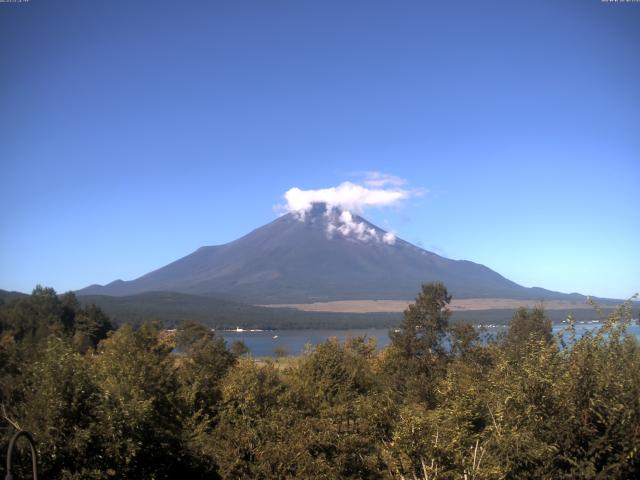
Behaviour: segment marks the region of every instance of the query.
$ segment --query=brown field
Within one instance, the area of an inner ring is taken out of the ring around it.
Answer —
[[[404,300],[347,300],[343,301],[320,302],[307,304],[283,304],[261,305],[267,307],[280,307],[293,308],[304,311],[325,312],[360,313],[403,312],[412,301]],[[477,298],[475,299],[454,299],[449,306],[452,311],[469,311],[503,309],[515,309],[521,307],[531,307],[542,304],[546,310],[556,310],[593,308],[585,302],[562,301],[558,300],[542,302],[538,300],[518,300],[498,298]]]

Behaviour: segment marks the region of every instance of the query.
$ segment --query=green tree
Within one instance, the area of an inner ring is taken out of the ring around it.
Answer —
[[[305,423],[292,398],[289,388],[271,362],[264,365],[257,365],[251,359],[242,360],[226,377],[223,386],[222,406],[214,436],[209,444],[219,465],[222,478],[228,479],[313,478],[328,478],[329,468],[322,472],[322,462],[307,448],[312,434],[301,435],[302,427],[309,429],[309,423]]]
[[[366,359],[357,352],[346,350],[334,337],[317,346],[302,359],[295,373],[301,389],[300,394],[306,396],[308,403],[313,403],[316,409],[337,404],[353,398],[358,395],[364,395],[373,388],[374,378]]]
[[[477,351],[480,346],[480,336],[476,329],[473,325],[466,323],[457,323],[449,327],[449,335],[451,354],[458,357],[465,357],[470,355]]]
[[[88,358],[81,356],[65,340],[51,336],[39,344],[39,356],[34,362],[28,365],[23,380],[24,402],[15,409],[15,418],[19,420],[21,427],[31,432],[37,440],[39,455],[39,473],[46,478],[58,478],[71,475],[80,475],[86,478],[95,478],[90,474],[95,468],[94,460],[102,454],[99,439],[98,417],[96,409],[99,402],[99,393],[91,374]]]
[[[66,331],[63,319],[64,312],[59,298],[54,289],[37,285],[29,297],[18,299],[10,304],[8,315],[9,328],[16,340],[36,343],[51,334],[63,335]]]
[[[216,423],[219,406],[222,395],[221,386],[223,378],[236,362],[236,356],[226,348],[223,338],[214,334],[211,329],[192,322],[184,322],[178,330],[176,336],[176,346],[182,352],[175,359],[179,384],[179,397],[182,403],[182,439],[184,447],[188,452],[195,469],[215,472],[217,468],[210,449],[211,435]]]
[[[80,352],[96,346],[113,328],[109,318],[96,305],[81,306],[74,293],[70,292],[58,296],[54,289],[37,286],[29,297],[17,299],[0,308],[0,322],[4,333],[12,335],[16,341],[35,344],[50,335],[73,338],[73,343]]]
[[[422,285],[422,290],[414,302],[405,310],[403,321],[398,329],[390,332],[391,344],[386,356],[383,369],[388,373],[394,388],[403,395],[415,396],[431,405],[435,400],[434,391],[437,380],[444,375],[447,354],[444,341],[448,331],[448,321],[451,313],[448,308],[451,298],[444,284],[437,282]]]
[[[179,387],[170,347],[160,341],[158,326],[147,322],[137,331],[126,325],[120,328],[107,339],[101,342],[93,367],[100,394],[97,410],[101,433],[101,452],[99,468],[121,478],[175,478],[186,473],[188,463],[181,442]]]
[[[555,420],[554,436],[558,445],[559,454],[553,463],[553,472],[562,472],[566,478],[637,478],[640,474],[640,375],[640,346],[635,336],[629,333],[627,329],[632,320],[631,303],[627,303],[612,312],[601,329],[593,334],[587,334],[576,340],[574,324],[570,323],[567,337],[573,340],[562,350],[563,368],[555,385],[559,402]]]
[[[113,330],[113,326],[110,320],[104,312],[94,304],[90,304],[83,308],[77,310],[75,314],[73,329],[73,343],[75,348],[80,352],[84,352],[91,348],[95,348],[100,341],[106,338],[109,332]]]
[[[285,346],[280,345],[273,348],[273,353],[274,353],[276,357],[280,358],[285,357],[289,355],[289,349]]]
[[[299,408],[316,421],[311,423],[317,430],[314,450],[320,453],[334,467],[339,478],[379,478],[383,471],[381,449],[382,443],[390,439],[391,423],[395,415],[395,405],[383,389],[373,370],[369,350],[372,344],[352,339],[342,345],[333,337],[308,352],[290,373],[295,398],[300,401]]]
[[[239,357],[246,354],[250,351],[246,344],[243,341],[239,340],[235,340],[231,345],[230,349],[233,354]]]
[[[229,369],[236,361],[236,356],[227,349],[223,338],[217,335],[209,328],[193,322],[186,322],[177,330],[176,347],[184,353],[178,360],[181,388],[181,392],[190,409],[211,415],[215,415],[215,410],[221,394],[219,387],[222,379]]]
[[[515,348],[526,345],[531,341],[542,341],[546,343],[551,342],[553,338],[552,331],[552,321],[546,317],[542,306],[537,306],[530,310],[521,306],[514,314],[508,328],[506,335],[503,339],[504,344],[508,347]]]

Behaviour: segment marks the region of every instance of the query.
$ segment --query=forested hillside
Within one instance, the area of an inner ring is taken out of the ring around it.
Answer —
[[[40,478],[87,479],[191,478],[196,479],[399,479],[638,478],[640,469],[640,345],[626,330],[631,320],[631,305],[623,304],[612,313],[599,331],[577,339],[571,321],[561,340],[551,334],[551,323],[542,309],[517,310],[505,335],[483,343],[472,325],[450,324],[449,295],[443,284],[427,284],[407,311],[389,346],[380,352],[367,339],[353,338],[343,344],[330,340],[287,362],[258,360],[234,352],[210,329],[189,321],[172,333],[149,321],[137,329],[124,325],[113,331],[110,321],[97,306],[81,306],[72,294],[59,297],[50,289],[37,288],[32,295],[0,305],[0,358],[1,448],[3,452],[17,427],[31,431],[38,445]],[[14,478],[23,478],[28,462],[26,452],[14,460]],[[0,476],[7,474],[1,461]]]
[[[160,321],[165,328],[173,328],[179,326],[185,319],[192,320],[215,329],[245,328],[276,329],[318,328],[349,328],[388,327],[396,325],[401,319],[401,313],[379,313],[369,314],[322,312],[306,312],[290,308],[268,308],[209,297],[169,292],[151,292],[119,297],[100,295],[78,296],[79,301],[84,304],[96,304],[119,324],[126,323],[137,326],[150,319]]]

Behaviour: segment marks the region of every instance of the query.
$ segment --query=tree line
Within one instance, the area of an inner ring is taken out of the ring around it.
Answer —
[[[444,284],[425,284],[415,302],[406,310],[400,327],[390,332],[391,345],[379,351],[371,339],[356,337],[341,343],[331,338],[289,363],[252,359],[240,348],[229,349],[222,338],[203,325],[186,321],[173,333],[150,321],[135,329],[125,324],[117,329],[97,306],[81,306],[72,294],[57,295],[52,289],[37,287],[30,296],[0,305],[0,446],[4,452],[16,427],[31,431],[37,442],[41,478],[82,479],[218,479],[414,479],[637,478],[640,468],[640,350],[636,338],[626,330],[631,320],[631,303],[624,303],[608,316],[600,329],[579,338],[570,318],[562,336],[554,336],[543,308],[517,310],[506,333],[487,343],[471,325],[450,323],[449,295]],[[14,475],[28,464],[26,457],[18,458]]]

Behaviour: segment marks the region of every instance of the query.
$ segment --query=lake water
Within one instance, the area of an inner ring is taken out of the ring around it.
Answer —
[[[324,330],[280,330],[258,331],[220,331],[216,333],[223,335],[229,346],[234,340],[242,340],[250,350],[251,355],[257,357],[275,356],[274,349],[278,347],[283,347],[287,350],[289,355],[299,355],[303,353],[307,344],[313,345],[321,343],[332,337],[337,337],[340,342],[344,342],[347,337],[364,336],[368,338],[375,338],[379,348],[385,347],[390,341],[388,334],[390,329],[367,329],[335,330],[328,329]],[[575,325],[578,336],[601,327],[601,323],[580,323]],[[635,335],[640,341],[640,325],[634,324],[629,327],[629,332]],[[506,327],[502,326],[487,328],[487,333],[496,334]],[[566,326],[559,323],[553,327],[555,334]]]

